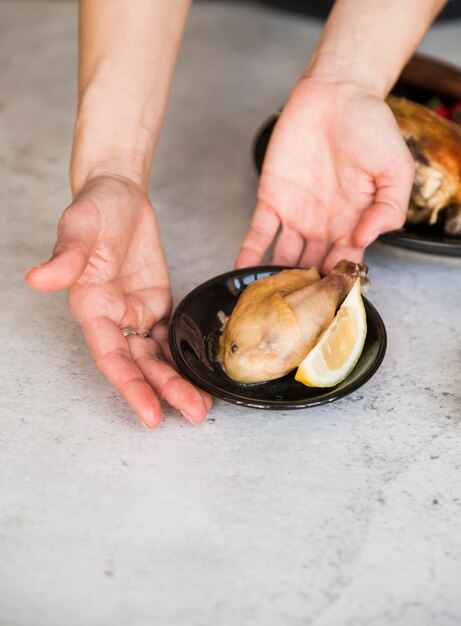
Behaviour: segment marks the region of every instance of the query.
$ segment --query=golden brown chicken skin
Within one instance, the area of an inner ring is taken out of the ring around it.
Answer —
[[[452,207],[447,215],[446,231],[461,235],[461,221],[453,216],[459,216],[459,205],[461,205],[461,129],[457,124],[440,116],[428,108],[405,99],[389,96],[386,100],[394,115],[404,138],[411,152],[415,162],[415,178],[411,198],[411,203],[406,220],[411,223],[429,222],[434,225],[440,211]],[[460,229],[457,233],[458,225]]]

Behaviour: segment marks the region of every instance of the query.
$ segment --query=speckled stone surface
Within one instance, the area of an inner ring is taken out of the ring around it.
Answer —
[[[151,433],[137,424],[128,408],[93,367],[80,332],[66,310],[66,295],[30,292],[22,280],[24,269],[49,255],[58,216],[69,200],[66,174],[75,104],[76,5],[70,1],[0,1],[0,142],[1,254],[0,287],[0,625],[10,626],[458,626],[461,622],[461,537],[460,350],[461,260],[430,256],[376,244],[366,254],[374,287],[369,296],[382,314],[389,334],[388,352],[382,367],[367,385],[346,399],[312,411],[260,412],[216,401],[207,423],[195,429],[170,409],[159,429]],[[230,268],[253,211],[256,182],[249,151],[254,133],[266,116],[285,99],[319,34],[319,23],[231,2],[193,6],[151,186],[170,263],[176,302],[199,282]],[[460,23],[436,26],[420,48],[458,62],[461,52]]]

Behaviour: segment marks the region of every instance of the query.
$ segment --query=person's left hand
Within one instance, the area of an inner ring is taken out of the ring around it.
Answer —
[[[385,231],[401,227],[404,222],[414,175],[414,163],[390,109],[383,100],[366,92],[361,86],[349,83],[324,82],[311,78],[304,78],[296,86],[274,129],[264,162],[258,190],[258,201],[253,220],[236,261],[236,268],[259,264],[274,238],[275,242],[271,263],[305,267],[314,265],[326,272],[342,258],[358,262],[362,260],[364,248]]]

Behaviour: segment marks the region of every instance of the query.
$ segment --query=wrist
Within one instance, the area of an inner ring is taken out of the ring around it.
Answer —
[[[322,50],[314,53],[303,75],[304,78],[327,84],[346,84],[354,87],[359,91],[382,98],[386,97],[395,82],[395,78],[378,69],[376,65],[369,62],[362,62],[357,58],[347,55],[340,54],[334,51]]]
[[[388,0],[384,2],[380,0],[336,0],[308,66],[304,75],[326,82],[355,84],[364,91],[382,98],[388,94],[404,66],[414,51],[433,19],[446,0]]]
[[[123,164],[115,158],[109,156],[105,159],[97,160],[85,163],[79,163],[78,159],[72,159],[69,175],[71,189],[73,197],[77,196],[90,182],[98,178],[107,178],[120,179],[134,184],[142,190],[147,196],[147,181],[139,172],[128,165]]]
[[[74,135],[69,173],[72,192],[75,196],[86,184],[91,179],[102,176],[120,177],[131,181],[147,192],[147,188],[156,138],[152,130],[147,128],[133,116],[118,112],[116,120],[112,119],[105,107],[93,107],[88,111],[81,106],[74,127]]]

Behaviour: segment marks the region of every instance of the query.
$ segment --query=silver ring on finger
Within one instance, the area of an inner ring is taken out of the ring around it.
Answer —
[[[122,329],[123,336],[125,337],[133,335],[135,335],[142,338],[149,338],[151,333],[147,332],[143,333],[139,332],[134,329],[130,328],[124,328],[126,329]]]

